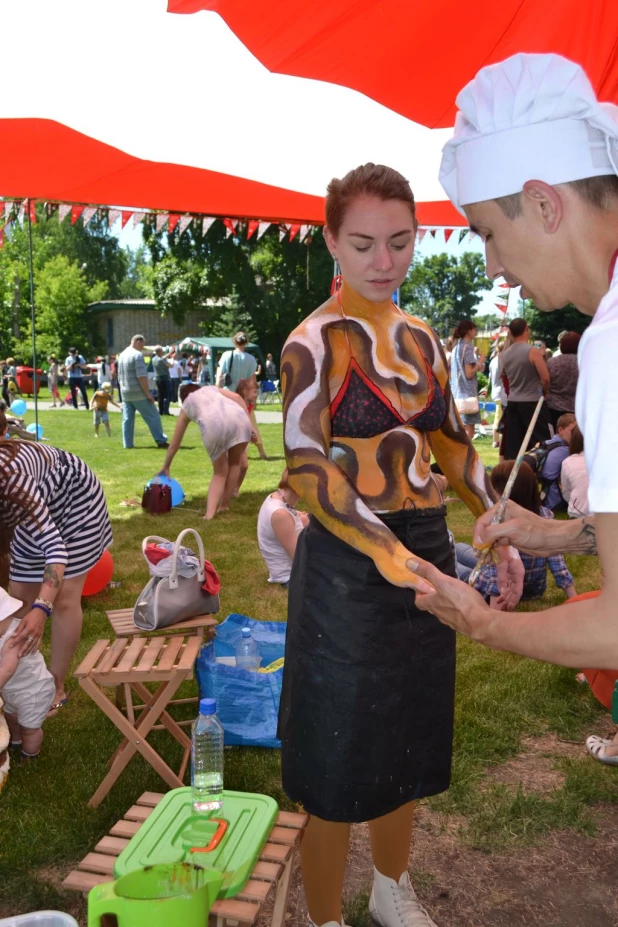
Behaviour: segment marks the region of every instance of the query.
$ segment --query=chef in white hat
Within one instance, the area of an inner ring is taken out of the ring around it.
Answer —
[[[511,286],[522,286],[522,298],[532,298],[541,311],[551,311],[572,303],[592,320],[580,343],[576,417],[585,437],[590,507],[596,515],[578,520],[549,522],[510,503],[504,524],[491,527],[492,509],[476,523],[474,542],[480,548],[499,541],[543,557],[559,552],[599,554],[606,583],[598,598],[538,613],[508,614],[490,609],[475,591],[422,563],[418,570],[435,588],[435,592],[417,594],[417,604],[466,635],[489,646],[572,667],[618,668],[618,421],[615,373],[618,351],[618,106],[599,102],[582,68],[558,55],[518,54],[501,63],[483,68],[457,97],[458,111],[454,133],[443,149],[440,179],[447,194],[485,243],[488,277],[504,277]]]

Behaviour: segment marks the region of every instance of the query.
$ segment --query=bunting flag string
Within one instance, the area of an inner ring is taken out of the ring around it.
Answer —
[[[273,224],[267,220],[204,216],[143,210],[124,209],[91,205],[47,202],[42,204],[45,219],[57,218],[61,224],[70,213],[72,226],[80,219],[86,228],[95,216],[107,220],[107,226],[110,231],[119,219],[123,230],[131,220],[133,229],[143,223],[152,224],[160,234],[167,224],[167,233],[172,235],[177,229],[180,237],[194,220],[203,237],[215,222],[221,221],[226,229],[226,237],[232,236],[260,239]],[[36,224],[36,200],[18,200],[0,199],[0,225],[3,221],[3,238],[8,240],[7,227],[12,220],[23,222],[27,209],[32,222]],[[280,241],[287,237],[292,242],[295,238],[301,243],[309,244],[315,225],[288,222],[274,225],[279,231]],[[418,231],[420,242],[426,233],[426,228]]]

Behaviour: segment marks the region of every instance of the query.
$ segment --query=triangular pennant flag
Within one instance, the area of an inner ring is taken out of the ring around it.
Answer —
[[[32,224],[36,224],[37,220],[36,213],[36,205],[34,200],[29,200],[29,214],[30,220]]]
[[[269,227],[270,227],[271,223],[267,222],[260,221],[259,223],[257,235],[257,239],[260,239]]]
[[[202,236],[206,235],[206,234],[210,228],[214,223],[216,219],[212,217],[204,217],[202,221]]]
[[[471,241],[476,237],[477,233],[471,230],[470,231],[470,241]]]
[[[59,203],[52,203],[48,202],[45,207],[46,215],[47,219],[51,219],[55,215],[59,208]]]
[[[498,284],[499,288],[509,289],[510,291],[510,286],[509,284],[505,282],[506,283]]]
[[[180,214],[170,214],[168,222],[168,233],[171,234],[175,229],[180,219]]]
[[[418,237],[418,241],[420,245],[421,244],[427,232],[427,229],[422,228],[424,229],[419,229],[417,233]]]
[[[139,224],[144,220],[146,213],[143,211],[138,211],[133,213],[133,228],[136,228],[138,224]]]
[[[223,221],[224,225],[226,228],[226,237],[228,237],[236,232],[236,227],[238,223],[238,220],[233,220],[230,218],[224,218]]]
[[[459,235],[459,239],[458,243],[460,244],[468,233],[469,229],[464,229],[460,231]]]
[[[7,220],[13,208],[13,201],[8,200],[4,202],[4,218]]]
[[[14,223],[9,221],[4,227],[3,231],[6,239],[10,241],[12,240],[13,233],[14,227],[13,229]]]
[[[292,224],[288,226],[289,230],[289,240],[292,241],[298,233],[300,229],[300,224]]]
[[[284,226],[279,228],[279,240],[280,242],[285,238],[288,233],[288,230],[286,226]]]
[[[121,213],[121,229],[123,229],[131,217],[131,216],[135,214],[131,211],[123,210]]]
[[[251,238],[258,229],[260,225],[259,220],[249,220],[247,226],[247,240]]]
[[[452,235],[454,231],[454,229],[445,229],[444,232],[445,243],[447,243]]]
[[[97,211],[97,206],[93,207],[85,207],[83,214],[83,223],[84,229],[92,219]]]
[[[73,205],[70,209],[71,213],[71,224],[74,225],[77,220],[81,215],[84,209],[84,206]]]
[[[108,229],[111,230],[121,215],[121,211],[117,209],[109,209],[107,217],[108,225]]]
[[[65,219],[68,214],[72,212],[72,206],[64,204],[60,204],[58,210],[59,222],[61,222]]]
[[[310,227],[309,225],[304,225],[304,224],[300,226],[300,234],[299,241],[302,243],[308,234]]]
[[[156,231],[160,233],[163,229],[169,217],[167,213],[159,213],[156,217]]]
[[[498,308],[500,312],[505,313],[506,313],[508,309],[508,305],[509,304],[506,303],[502,304],[495,304],[496,308]]]
[[[0,249],[2,249],[4,245],[5,238],[5,234],[4,229],[0,229]]]
[[[179,237],[181,237],[184,233],[193,220],[193,216],[181,216],[179,220],[178,226],[179,232]]]
[[[429,231],[431,236],[435,239],[436,231],[438,230],[434,229],[430,229]]]

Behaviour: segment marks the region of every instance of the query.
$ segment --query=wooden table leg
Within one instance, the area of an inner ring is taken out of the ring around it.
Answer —
[[[293,851],[284,865],[284,870],[277,884],[272,916],[271,927],[283,927],[285,920],[290,889],[293,864],[295,854]]]
[[[134,727],[125,716],[107,697],[89,677],[80,678],[80,685],[110,719],[126,738],[117,754],[108,773],[88,803],[90,807],[97,807],[108,793],[135,753],[139,752],[171,788],[181,787],[183,783],[153,748],[146,742],[146,737],[172,697],[184,680],[184,676],[161,684],[154,694],[151,709],[142,715]]]
[[[168,712],[164,711],[159,718],[165,727],[185,749],[191,746],[191,740],[174,719],[170,716]],[[131,687],[140,698],[145,702],[152,695],[143,683],[137,682],[131,682]]]

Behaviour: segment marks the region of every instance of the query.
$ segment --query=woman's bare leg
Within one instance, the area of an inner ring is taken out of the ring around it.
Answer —
[[[212,520],[215,516],[220,506],[229,472],[228,462],[226,452],[217,458],[213,463],[213,475],[208,490],[206,512],[204,516],[206,520]]]
[[[240,493],[240,489],[245,478],[248,468],[248,457],[245,444],[245,448],[240,461],[238,478],[232,492],[233,497],[238,497]]]
[[[408,868],[408,862],[410,851],[414,806],[414,802],[409,802],[392,812],[369,822],[369,830],[374,866],[381,874],[398,882],[401,876]]]
[[[227,451],[228,474],[221,504],[222,510],[227,508],[236,488],[239,487],[242,480],[240,477],[243,458],[246,460],[246,454],[247,442],[233,446]],[[244,473],[242,477],[244,480]]]
[[[304,833],[300,849],[302,875],[309,916],[316,925],[322,925],[330,921],[341,923],[341,901],[346,861],[349,847],[350,824],[325,821],[311,815]]]
[[[66,696],[65,681],[73,657],[80,641],[83,621],[82,599],[82,592],[87,573],[78,576],[63,580],[57,597],[54,604],[51,621],[51,648],[50,669],[56,684],[56,695],[53,702],[57,702]]]

